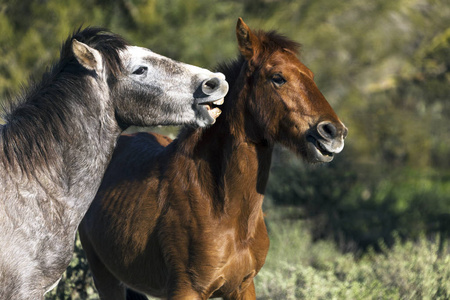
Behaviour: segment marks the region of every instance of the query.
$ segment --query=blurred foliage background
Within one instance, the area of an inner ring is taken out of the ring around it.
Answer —
[[[398,267],[389,281],[377,275],[384,267],[400,261],[409,266],[408,259],[438,254],[434,263],[439,266],[449,266],[447,240],[450,233],[450,6],[447,0],[356,0],[338,1],[314,0],[83,0],[0,0],[0,102],[12,97],[27,85],[28,77],[39,78],[46,68],[58,59],[59,45],[79,26],[104,26],[122,35],[132,43],[184,62],[212,69],[220,62],[231,60],[237,55],[234,29],[237,18],[241,16],[252,29],[276,29],[303,45],[302,60],[316,75],[316,83],[350,131],[344,151],[329,165],[308,166],[284,149],[276,147],[271,175],[264,205],[273,248],[257,283],[257,289],[264,292],[263,299],[329,299],[346,299],[344,287],[356,289],[354,294],[377,298],[401,299],[450,298],[448,285],[424,287],[412,295],[400,292],[420,287],[416,284],[404,287],[404,281],[416,282],[398,275],[411,269]],[[82,251],[78,243],[73,261],[59,286],[46,298],[51,299],[97,299]],[[434,274],[432,281],[449,282],[449,272],[422,271],[414,265],[417,274]],[[283,260],[276,253],[281,244],[292,252],[281,254],[287,265],[276,263]],[[371,265],[373,279],[357,279]],[[174,135],[176,128],[157,129]],[[410,247],[418,247],[425,251],[413,251]],[[322,284],[308,284],[313,279]],[[311,259],[311,251],[319,255]],[[320,280],[334,284],[323,285]],[[383,260],[376,253],[384,253]],[[361,286],[370,286],[366,291]]]

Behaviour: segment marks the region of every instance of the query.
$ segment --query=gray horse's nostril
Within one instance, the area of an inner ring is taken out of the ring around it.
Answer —
[[[203,93],[207,95],[211,95],[212,94],[219,89],[220,85],[220,80],[217,78],[210,78],[212,79],[205,80],[202,84],[201,88]]]

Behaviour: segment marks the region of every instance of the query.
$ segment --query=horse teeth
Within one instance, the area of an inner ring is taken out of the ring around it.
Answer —
[[[223,98],[221,99],[220,99],[216,101],[213,102],[213,104],[218,105],[222,105],[224,102],[224,98]]]
[[[217,108],[212,109],[208,111],[211,117],[215,119],[221,114],[221,110],[220,109],[216,107]]]

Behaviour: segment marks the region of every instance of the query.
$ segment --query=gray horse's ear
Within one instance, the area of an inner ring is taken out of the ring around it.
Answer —
[[[85,68],[89,70],[96,71],[100,71],[102,64],[102,58],[100,53],[96,49],[92,48],[85,44],[80,42],[73,38],[72,43],[72,50],[78,62]]]

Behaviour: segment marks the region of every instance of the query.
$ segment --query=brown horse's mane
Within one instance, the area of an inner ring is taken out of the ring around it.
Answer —
[[[268,32],[259,30],[254,33],[259,39],[262,42],[263,52],[268,53],[273,53],[280,49],[285,49],[290,51],[296,54],[299,54],[302,45],[298,43],[281,34],[276,31],[268,31]]]

